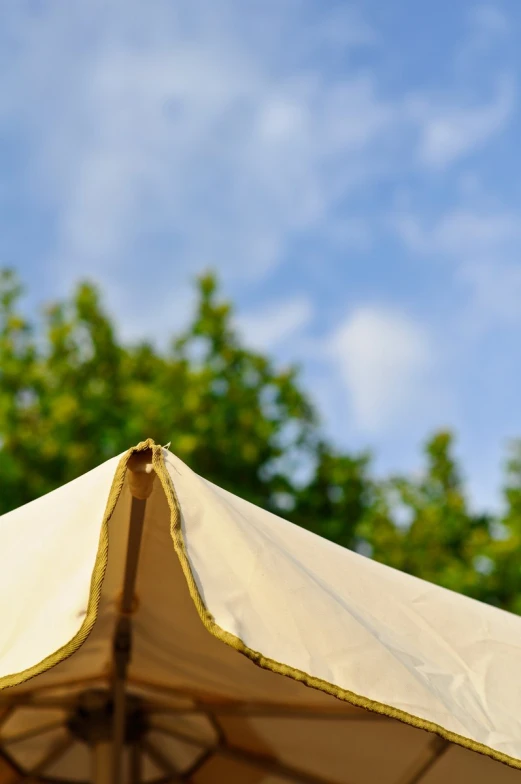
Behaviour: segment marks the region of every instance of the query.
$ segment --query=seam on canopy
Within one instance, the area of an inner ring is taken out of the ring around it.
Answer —
[[[105,575],[108,559],[108,532],[109,522],[118,501],[125,479],[127,463],[133,453],[144,450],[148,448],[157,449],[153,440],[149,439],[129,449],[122,457],[116,469],[102,520],[99,544],[91,580],[87,610],[86,615],[78,632],[63,646],[38,663],[22,671],[0,677],[0,690],[19,685],[49,670],[74,654],[85,641],[91,632],[97,618],[103,580]]]
[[[521,760],[448,730],[441,726],[393,707],[359,695],[285,664],[266,657],[261,653],[250,648],[238,637],[220,627],[204,603],[192,571],[188,557],[181,524],[180,504],[171,478],[166,467],[162,449],[156,447],[153,455],[154,467],[164,489],[171,513],[170,528],[175,551],[179,559],[191,596],[201,620],[208,631],[219,640],[244,655],[259,667],[302,683],[311,688],[324,692],[353,705],[435,734],[445,740],[493,759],[512,768],[521,769]]]

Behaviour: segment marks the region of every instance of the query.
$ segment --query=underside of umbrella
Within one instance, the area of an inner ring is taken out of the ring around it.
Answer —
[[[521,783],[521,745],[519,667],[521,619],[392,570],[336,546],[238,498],[199,477],[171,453],[148,440],[66,486],[0,518],[0,784],[23,782],[121,784],[188,782],[199,784],[451,784],[455,781]]]

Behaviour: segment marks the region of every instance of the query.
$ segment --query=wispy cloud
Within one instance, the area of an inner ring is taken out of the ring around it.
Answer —
[[[521,323],[521,268],[517,260],[492,260],[469,262],[462,265],[457,276],[467,287],[470,294],[469,299],[462,313],[462,326],[466,334],[476,337],[491,329],[506,327],[519,327]]]
[[[395,231],[409,251],[423,258],[450,264],[453,282],[464,287],[466,291],[465,304],[458,317],[464,335],[476,337],[492,327],[521,323],[521,310],[518,305],[521,295],[521,269],[518,258],[521,245],[521,211],[493,209],[485,206],[460,206],[430,221],[423,221],[413,212],[404,212],[394,217],[391,223]]]
[[[519,215],[515,213],[463,207],[459,207],[442,215],[433,221],[423,221],[414,213],[408,212],[396,215],[392,221],[394,228],[409,249],[417,253],[451,258],[457,261],[464,261],[471,258],[481,259],[502,254],[521,240],[521,227]]]
[[[308,296],[301,295],[286,299],[268,302],[261,307],[236,316],[236,325],[246,343],[254,348],[265,351],[272,351],[275,347],[296,336],[301,337],[302,333],[309,324],[314,314],[314,307],[311,300]]]
[[[106,4],[93,0],[88,6],[55,2],[40,6],[21,1],[4,19],[4,61],[0,123],[24,145],[26,189],[52,211],[49,271],[68,282],[86,271],[116,289],[130,276],[139,281],[140,294],[158,292],[142,269],[145,257],[152,252],[161,282],[159,297],[186,275],[212,263],[228,278],[254,279],[267,274],[286,260],[295,237],[316,233],[347,245],[367,248],[373,240],[366,217],[355,219],[345,211],[367,185],[406,169],[410,132],[419,129],[418,160],[429,166],[445,166],[481,146],[505,125],[513,104],[514,86],[507,77],[499,80],[494,97],[462,107],[459,89],[438,100],[426,90],[411,100],[407,95],[386,98],[375,69],[351,66],[351,53],[379,44],[380,34],[351,5],[320,6],[310,0],[255,1],[245,15],[238,0],[226,0],[217,7],[210,0],[140,3],[135,0]],[[475,29],[501,27],[488,6],[475,10]]]
[[[330,338],[329,352],[332,360],[336,363],[347,389],[354,419],[360,429],[373,434],[404,424],[410,416],[414,416],[429,399],[428,388],[428,377],[434,362],[434,349],[424,329],[412,319],[397,311],[387,308],[371,306],[361,306],[349,315]]]
[[[470,29],[470,38],[469,45],[474,53],[488,49],[492,45],[504,39],[509,34],[509,26],[508,19],[500,8],[495,4],[478,4],[470,10],[468,17]]]
[[[470,8],[466,15],[466,33],[456,50],[449,59],[451,76],[450,82],[443,88],[438,80],[435,89],[412,96],[407,103],[407,112],[418,128],[419,142],[416,152],[417,162],[428,170],[445,170],[453,164],[478,152],[505,130],[514,113],[517,93],[517,81],[511,68],[499,69],[497,56],[510,41],[510,31],[508,21],[500,8],[492,4],[478,4]]]
[[[50,4],[33,13],[27,4],[8,17],[10,71],[3,76],[3,125],[20,124],[31,171],[31,187],[56,208],[55,241],[51,259],[57,274],[70,278],[85,270],[108,281],[119,279],[138,263],[155,241],[156,272],[162,263],[162,279],[171,281],[210,263],[220,267],[225,275],[256,277],[279,265],[294,234],[321,225],[354,184],[375,172],[373,149],[395,120],[393,108],[380,97],[371,73],[338,73],[316,55],[323,47],[344,52],[373,43],[372,29],[351,10],[320,14],[319,23],[296,21],[307,5],[288,1],[252,4],[250,20],[233,1],[220,4],[219,13],[210,1],[170,3],[163,0],[145,6],[132,0],[124,4]],[[292,30],[291,47],[274,47],[271,41]]]
[[[499,79],[492,97],[484,102],[469,101],[464,95],[451,96],[449,100],[436,101],[423,98],[412,100],[409,107],[410,114],[418,124],[420,131],[420,138],[418,150],[418,161],[429,168],[444,168],[461,158],[467,157],[483,146],[494,136],[503,130],[512,115],[515,103],[515,87],[513,79],[509,76],[505,75]]]

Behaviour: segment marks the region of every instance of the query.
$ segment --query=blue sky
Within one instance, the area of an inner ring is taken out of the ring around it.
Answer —
[[[248,342],[281,360],[301,362],[304,382],[322,411],[325,428],[342,447],[374,449],[376,471],[417,471],[421,466],[421,444],[437,427],[453,427],[474,506],[496,507],[508,441],[521,435],[521,258],[521,184],[519,87],[521,6],[513,0],[499,4],[367,0],[354,4],[324,0],[113,0],[4,2],[0,32],[0,264],[16,267],[28,289],[29,307],[70,292],[75,281],[88,277],[100,283],[125,339],[151,335],[160,340],[186,323],[193,305],[193,276],[213,266],[238,309],[237,323]]]

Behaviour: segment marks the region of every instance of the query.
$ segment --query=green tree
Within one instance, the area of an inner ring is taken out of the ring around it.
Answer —
[[[488,565],[485,573],[486,601],[521,615],[521,445],[521,441],[513,441],[506,463],[506,479],[503,491],[503,513],[491,522],[490,527],[491,538],[486,544],[484,556]]]
[[[231,305],[219,299],[215,278],[207,273],[198,279],[199,301],[193,320],[162,354],[146,342],[127,347],[118,344],[112,323],[102,308],[98,291],[90,284],[79,285],[70,301],[57,303],[46,309],[41,330],[24,320],[19,309],[20,287],[13,273],[4,272],[0,284],[0,472],[1,482],[0,511],[5,512],[68,481],[148,436],[159,442],[170,441],[172,450],[208,479],[270,510],[294,516],[299,521],[328,518],[329,533],[347,545],[352,543],[352,533],[364,507],[364,464],[354,459],[336,456],[319,441],[317,415],[298,383],[298,367],[277,369],[267,357],[244,348],[234,330]],[[293,480],[295,465],[303,460],[318,467],[311,482],[304,489]],[[343,483],[347,494],[320,496],[322,484],[333,487]]]
[[[521,446],[513,453],[508,467],[504,515],[497,519],[471,511],[453,449],[453,435],[440,430],[425,445],[425,466],[420,476],[397,476],[378,481],[372,476],[370,454],[349,454],[334,447],[322,434],[317,413],[300,385],[298,365],[280,369],[267,357],[244,346],[234,328],[232,306],[221,299],[214,276],[205,273],[198,280],[198,304],[190,325],[161,352],[148,342],[123,346],[93,284],[79,284],[71,298],[47,307],[39,324],[27,321],[20,307],[21,287],[13,271],[0,273],[0,513],[6,512],[70,480],[148,436],[160,443],[171,442],[171,449],[199,473],[228,490],[339,543],[409,573],[521,613],[521,572],[518,555],[521,541]],[[307,468],[307,479],[298,478],[301,467]]]
[[[373,504],[359,528],[369,544],[374,558],[401,570],[439,584],[447,588],[487,601],[491,599],[487,576],[490,567],[491,519],[488,515],[472,513],[464,492],[462,478],[453,453],[453,435],[446,431],[439,431],[425,445],[425,468],[418,477],[395,476],[375,486]]]
[[[374,492],[369,473],[370,457],[368,453],[355,456],[340,453],[321,439],[317,444],[315,455],[315,469],[309,482],[295,493],[295,502],[290,515],[292,521],[346,547],[363,551],[366,542],[362,534],[361,524],[369,514],[374,504]]]

